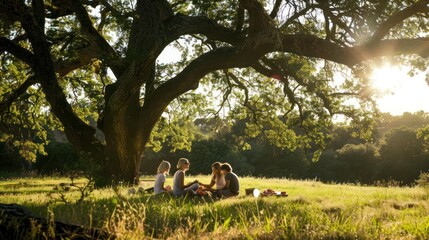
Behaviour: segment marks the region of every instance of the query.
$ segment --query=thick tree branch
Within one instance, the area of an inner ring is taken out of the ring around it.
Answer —
[[[238,45],[243,43],[244,37],[242,33],[224,27],[220,25],[214,21],[206,17],[200,16],[195,17],[182,15],[178,14],[173,17],[168,19],[164,22],[165,26],[165,30],[168,34],[167,43],[171,42],[177,39],[181,36],[191,34],[200,34],[205,35],[208,39],[213,40],[217,40],[228,43],[232,45]]]
[[[249,34],[252,35],[260,32],[266,29],[270,29],[274,26],[272,18],[269,16],[265,10],[260,2],[256,0],[239,0],[240,6],[241,6],[246,9],[249,14]]]
[[[276,17],[277,17],[278,12],[280,8],[282,1],[283,0],[276,0],[276,1],[270,14],[270,17],[274,19]]]
[[[392,28],[406,19],[418,13],[425,13],[429,12],[429,0],[419,0],[418,2],[396,13],[391,16],[384,22],[380,24],[378,28],[374,33],[369,42],[375,42],[380,40],[384,38],[389,32]]]
[[[176,76],[158,87],[154,92],[151,97],[146,99],[140,113],[140,121],[142,124],[141,131],[146,131],[152,128],[163,112],[165,108],[172,100],[184,93],[192,89],[196,89],[201,78],[212,71],[230,68],[241,68],[249,66],[261,57],[259,50],[246,49],[246,50],[240,49],[233,47],[221,47],[206,53],[194,60],[181,72]]]
[[[0,17],[12,22],[17,21],[22,21],[23,15],[19,13],[25,12],[28,12],[29,7],[28,7],[20,1],[12,0],[0,0]]]
[[[127,52],[127,64],[131,63],[131,61],[145,62],[146,61],[155,61],[164,48],[169,42],[167,43],[166,39],[170,33],[164,29],[164,21],[173,17],[173,13],[168,2],[164,1],[142,1],[138,0],[136,8],[136,13],[133,19],[133,24],[132,24]]]
[[[221,47],[204,54],[194,60],[181,72],[176,76],[158,87],[155,91],[152,98],[149,99],[150,102],[155,102],[159,101],[168,103],[180,95],[192,89],[197,89],[199,80],[207,74],[213,71],[230,68],[243,68],[249,66],[264,55],[260,49],[241,49],[233,47]]]
[[[163,19],[170,16],[171,10],[167,1],[137,1],[136,11],[131,28],[128,47],[124,61],[127,65],[126,71],[121,76],[116,83],[117,86],[110,89],[113,90],[110,98],[106,95],[106,104],[112,100],[112,107],[123,105],[127,105],[123,112],[127,111],[136,112],[139,107],[140,89],[144,83],[150,83],[154,81],[156,60],[166,45],[165,37],[169,34],[163,31]],[[133,110],[129,109],[132,107],[137,107]],[[110,109],[115,112],[115,109]],[[125,115],[123,113],[122,119]],[[122,115],[120,113],[116,115]]]
[[[68,0],[69,6],[75,13],[81,25],[82,29],[84,33],[90,40],[90,41],[95,43],[101,56],[101,60],[105,61],[107,65],[111,68],[113,73],[117,76],[120,76],[124,70],[124,66],[121,65],[121,59],[116,52],[94,27],[90,18],[84,6],[80,3],[76,3],[76,1],[72,1]]]
[[[12,103],[16,101],[19,97],[25,93],[29,87],[33,85],[37,82],[36,80],[36,76],[31,76],[20,86],[8,96],[4,98],[5,99],[1,102],[0,103],[0,113],[2,113],[8,109]]]
[[[155,2],[160,18],[162,21],[171,17],[175,15],[174,14],[173,10],[171,6],[167,0],[157,0]]]
[[[245,12],[243,8],[239,6],[237,10],[237,13],[235,21],[235,31],[237,32],[241,32],[243,29],[244,22]]]
[[[50,45],[46,39],[44,32],[44,26],[37,25],[37,21],[34,17],[29,8],[25,6],[24,2],[8,1],[4,7],[14,10],[11,14],[18,15],[22,26],[26,32],[34,53],[37,57],[37,61],[35,61],[33,69],[36,75],[40,77],[40,82],[43,92],[44,92],[53,112],[59,119],[63,123],[65,132],[69,141],[81,150],[89,152],[101,152],[102,145],[95,137],[95,129],[84,122],[76,115],[71,106],[67,101],[66,97],[60,85],[59,85],[50,51]],[[15,11],[20,10],[19,13]]]
[[[65,16],[71,15],[73,12],[72,10],[68,8],[64,8],[64,6],[56,5],[55,4],[56,2],[52,3],[45,3],[45,7],[47,11],[46,16],[46,17],[52,19],[56,19]]]
[[[31,67],[35,67],[35,58],[33,54],[33,53],[17,44],[10,40],[4,37],[0,37],[0,54],[4,51],[8,52],[19,59],[27,64]]]
[[[309,35],[292,35],[284,34],[282,40],[283,46],[276,50],[280,51],[294,53],[303,56],[321,58],[349,66],[353,66],[363,61],[373,58],[385,56],[393,56],[403,54],[416,54],[425,57],[429,57],[429,38],[404,39],[388,40],[383,40],[376,43],[359,45],[352,47],[342,47],[329,41]]]
[[[36,21],[39,26],[43,27],[45,23],[45,14],[44,1],[42,0],[32,0],[32,5],[34,17]]]
[[[98,52],[98,47],[94,45],[90,45],[84,48],[76,50],[77,58],[62,60],[55,63],[55,70],[61,77],[66,75],[72,71],[87,65],[91,63],[93,59],[97,59],[99,57]]]

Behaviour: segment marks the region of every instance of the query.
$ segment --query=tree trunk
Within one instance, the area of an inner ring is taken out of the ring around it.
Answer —
[[[143,149],[140,149],[140,147],[133,143],[134,138],[124,135],[120,136],[110,129],[106,131],[106,168],[107,178],[112,180],[114,185],[120,182],[131,184],[137,184],[140,173],[139,172],[141,161],[141,156]],[[116,139],[126,139],[125,141]]]
[[[112,180],[114,184],[121,182],[131,184],[138,183],[139,171],[141,160],[141,155],[144,149],[146,142],[142,142],[142,139],[148,139],[141,137],[138,115],[140,110],[140,86],[133,86],[135,79],[141,79],[142,74],[141,69],[137,70],[134,64],[127,71],[118,81],[120,83],[111,88],[112,92],[106,98],[106,106],[103,123],[103,128],[106,141],[106,177]]]
[[[110,99],[104,120],[104,131],[106,139],[106,160],[107,178],[112,179],[116,182],[121,182],[132,184],[136,184],[140,175],[140,167],[144,150],[146,145],[150,138],[151,133],[156,123],[160,117],[168,103],[167,101],[153,101],[146,99],[144,106],[140,107],[138,103],[138,98],[132,104],[124,104],[122,101],[115,104],[113,99]]]

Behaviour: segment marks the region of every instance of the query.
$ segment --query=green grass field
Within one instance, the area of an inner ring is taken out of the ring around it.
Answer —
[[[96,189],[82,202],[75,202],[81,196],[78,191],[72,189],[64,194],[69,203],[61,201],[55,202],[51,201],[58,196],[58,191],[53,188],[62,183],[71,183],[68,178],[31,178],[9,179],[0,181],[0,202],[22,204],[28,208],[36,215],[43,217],[53,216],[56,220],[81,225],[100,228],[117,235],[119,239],[136,239],[151,238],[174,239],[429,239],[429,193],[427,189],[419,188],[379,187],[333,184],[326,184],[315,181],[299,181],[295,180],[242,177],[240,197],[216,201],[200,198],[172,198],[168,196],[155,196],[148,194],[128,194],[128,187]],[[288,192],[289,197],[257,197],[245,196],[245,188],[271,189]],[[146,188],[152,187],[154,176],[141,178],[141,187]],[[211,176],[187,176],[187,180],[191,181],[197,178],[201,181],[208,182]],[[85,179],[79,179],[78,184],[85,185]],[[171,176],[166,183],[171,184]]]

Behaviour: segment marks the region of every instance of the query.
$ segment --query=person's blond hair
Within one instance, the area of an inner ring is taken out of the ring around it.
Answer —
[[[167,171],[167,175],[171,166],[172,165],[168,162],[163,160],[159,165],[157,171],[159,173],[164,173],[162,172]]]
[[[189,164],[189,160],[185,158],[181,158],[178,160],[177,167],[179,169],[180,169],[184,166],[182,165]]]
[[[221,170],[221,163],[219,162],[215,162],[212,164],[212,168],[213,167],[217,170]]]

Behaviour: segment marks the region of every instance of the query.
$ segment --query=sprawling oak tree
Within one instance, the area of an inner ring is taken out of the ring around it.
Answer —
[[[218,87],[225,95],[221,104],[226,102],[233,89],[239,89],[242,95],[236,99],[248,109],[244,117],[257,119],[264,117],[281,127],[264,132],[268,138],[275,140],[284,147],[299,138],[288,130],[299,118],[300,127],[321,137],[317,124],[327,126],[334,115],[343,114],[353,118],[367,114],[360,106],[351,107],[344,104],[351,95],[365,98],[365,92],[357,79],[347,81],[340,87],[334,84],[334,71],[346,67],[357,73],[370,60],[385,57],[402,56],[401,60],[421,64],[429,55],[428,21],[429,0],[368,0],[356,1],[332,0],[129,0],[0,0],[0,48],[2,71],[0,109],[3,125],[3,139],[15,139],[23,154],[33,146],[26,136],[36,136],[39,141],[45,139],[41,126],[49,122],[59,122],[70,142],[80,150],[97,155],[105,169],[104,176],[133,183],[138,175],[142,154],[150,141],[153,130],[169,105],[191,90],[196,90],[203,79],[211,79],[206,86]],[[167,46],[177,47],[182,53],[182,59],[171,65],[157,61]],[[249,133],[256,134],[263,132],[256,126],[249,123]],[[18,125],[26,128],[7,135],[9,129]],[[102,141],[96,134],[96,128],[105,133]],[[263,93],[264,105],[255,94],[259,91]],[[92,125],[87,115],[97,119],[97,126]],[[278,106],[278,110],[268,110],[268,106]],[[244,110],[237,110],[235,114],[242,116]],[[277,91],[281,85],[282,95]]]

